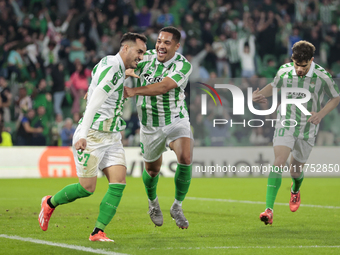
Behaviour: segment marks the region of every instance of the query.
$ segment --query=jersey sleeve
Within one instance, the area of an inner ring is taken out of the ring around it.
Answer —
[[[104,65],[97,70],[95,75],[98,75],[98,82],[96,88],[103,90],[106,94],[107,93],[109,97],[112,93],[118,89],[121,82],[119,82],[120,79],[124,79],[124,75],[123,73],[119,71],[119,65]]]
[[[281,67],[276,74],[276,75],[271,83],[272,87],[279,88],[281,88],[283,84],[283,77],[285,73],[282,69],[282,67]]]
[[[329,98],[339,97],[339,90],[338,86],[331,77],[328,77],[324,79],[325,84],[324,88],[325,92]]]
[[[187,82],[192,71],[192,65],[187,61],[184,60],[182,61],[177,62],[175,68],[166,76],[170,78],[176,82],[178,87],[179,87],[185,83]]]
[[[100,87],[96,87],[90,99],[85,112],[82,123],[81,128],[79,132],[79,139],[83,138],[86,139],[89,130],[93,121],[93,119],[96,113],[104,102],[105,102],[109,95],[109,93],[107,93]]]

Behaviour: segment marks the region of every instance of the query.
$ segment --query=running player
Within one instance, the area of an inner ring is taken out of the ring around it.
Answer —
[[[147,51],[143,60],[137,65],[136,74],[140,76],[136,88],[132,88],[125,87],[125,97],[131,97],[136,96],[138,114],[141,125],[141,133],[140,144],[145,164],[145,168],[143,172],[143,180],[149,201],[149,214],[152,221],[156,226],[162,226],[163,222],[163,216],[159,204],[156,192],[160,169],[162,164],[162,154],[166,149],[166,143],[175,152],[178,162],[175,177],[175,199],[170,211],[172,218],[175,219],[177,226],[181,228],[188,228],[189,224],[182,211],[182,203],[188,191],[191,180],[193,141],[185,99],[184,90],[188,82],[189,76],[192,71],[192,66],[182,55],[176,52],[180,45],[179,41],[181,36],[179,30],[173,27],[166,27],[161,29],[157,40],[155,49]]]
[[[323,68],[317,64],[313,62],[315,49],[314,45],[306,41],[299,41],[293,45],[292,52],[292,58],[293,62],[281,66],[273,82],[264,87],[260,92],[258,88],[253,94],[253,101],[261,103],[266,101],[265,97],[272,96],[272,87],[280,89],[284,87],[295,88],[303,88],[308,90],[311,94],[311,99],[303,105],[312,115],[306,115],[298,108],[294,105],[287,105],[285,117],[279,109],[276,124],[273,142],[275,158],[273,170],[269,175],[267,186],[266,205],[266,210],[260,214],[260,220],[267,224],[273,224],[273,212],[274,202],[282,180],[282,165],[284,167],[291,151],[292,155],[290,161],[290,171],[293,182],[291,188],[291,196],[289,204],[291,212],[295,212],[300,207],[300,189],[304,176],[302,169],[310,154],[315,142],[315,138],[322,118],[335,108],[339,103],[340,99],[338,86],[333,81],[330,74]],[[301,98],[305,96],[300,93],[291,93],[287,98]],[[322,109],[320,106],[323,100],[325,93],[330,99]],[[286,125],[292,127],[284,127],[281,122],[286,119]],[[288,124],[290,119],[295,121],[295,123]]]
[[[51,215],[56,207],[60,205],[72,202],[79,198],[87,197],[93,194],[96,185],[98,170],[102,170],[109,182],[109,188],[100,205],[100,212],[94,229],[89,238],[90,241],[114,241],[106,237],[104,230],[115,214],[123,193],[126,183],[125,177],[126,173],[125,153],[121,141],[121,136],[120,131],[126,128],[125,121],[121,118],[123,109],[123,104],[125,100],[123,94],[124,92],[123,85],[125,78],[125,70],[128,68],[136,68],[139,61],[141,61],[146,50],[146,37],[135,33],[128,33],[122,36],[119,53],[114,56],[106,56],[95,66],[92,72],[92,81],[90,85],[88,93],[86,110],[83,118],[81,119],[74,135],[72,147],[77,170],[77,174],[79,178],[79,183],[72,184],[65,187],[53,196],[46,196],[42,199],[41,210],[39,216],[39,223],[42,230],[46,232]]]

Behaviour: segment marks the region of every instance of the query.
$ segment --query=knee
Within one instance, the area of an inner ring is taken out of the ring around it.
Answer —
[[[178,159],[178,163],[185,165],[190,165],[192,162],[192,158],[190,154],[191,153],[182,153]]]
[[[159,174],[160,170],[161,169],[153,168],[146,168],[147,173],[152,177],[155,177]]]
[[[126,184],[126,180],[124,175],[124,178],[119,179],[115,179],[117,180],[113,182],[115,183],[120,184]]]
[[[285,166],[286,162],[286,159],[283,157],[279,157],[281,156],[275,158],[275,160],[274,165],[277,166],[281,167],[282,165],[282,167]]]

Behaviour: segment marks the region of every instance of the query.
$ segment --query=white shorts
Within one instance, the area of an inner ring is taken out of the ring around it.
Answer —
[[[289,130],[284,130],[283,134],[279,132],[281,128],[277,130],[275,130],[273,141],[273,146],[285,146],[290,148],[292,152],[292,156],[298,161],[301,163],[305,163],[308,159],[313,147],[311,144],[314,144],[314,141],[306,141],[302,139],[296,137],[291,133],[287,131]]]
[[[111,133],[109,132],[99,132],[99,131],[90,129],[87,138],[87,145],[86,149],[82,152],[76,150],[74,145],[79,139],[79,132],[81,125],[79,125],[76,130],[73,139],[73,144],[72,148],[77,171],[78,177],[94,177],[98,175],[98,170],[102,170],[110,166],[117,165],[121,165],[126,166],[125,156],[125,152],[122,145],[121,140],[121,134],[118,132]]]
[[[149,127],[141,125],[140,136],[140,143],[141,149],[143,156],[144,162],[153,162],[157,160],[162,154],[162,153],[166,151],[166,145],[168,145],[173,141],[177,140],[178,138],[187,137],[193,140],[193,136],[191,131],[189,119],[185,118],[182,119],[178,118],[172,123],[166,126],[160,127]]]

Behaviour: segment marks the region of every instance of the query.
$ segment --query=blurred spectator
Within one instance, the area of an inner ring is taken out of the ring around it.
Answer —
[[[314,0],[313,7],[310,3],[306,8],[305,20],[303,23],[303,27],[308,30],[312,29],[315,24],[317,23],[318,13],[319,12],[318,7],[318,1],[316,0]]]
[[[27,146],[32,145],[32,134],[40,134],[44,131],[42,127],[33,128],[31,124],[32,121],[35,116],[35,111],[32,109],[30,109],[20,122],[18,130],[17,129],[16,145],[20,145]]]
[[[9,48],[8,44],[6,44],[6,40],[5,36],[2,31],[1,29],[0,32],[0,76],[2,76],[7,77],[8,75],[7,67],[7,63],[6,61],[8,56],[8,52]]]
[[[169,12],[169,8],[167,4],[164,4],[162,7],[162,14],[158,17],[156,22],[158,27],[162,28],[160,27],[170,26],[174,24],[174,16],[170,13]]]
[[[73,114],[73,128],[76,129],[78,125],[80,118],[80,114],[81,113],[77,112]]]
[[[218,41],[213,42],[212,47],[217,58],[216,66],[217,70],[217,76],[220,77],[224,77],[228,72],[228,64],[226,60],[227,51],[226,50],[226,36],[223,34],[221,34]]]
[[[24,80],[28,75],[28,70],[27,72],[26,66],[23,60],[23,56],[27,53],[26,48],[21,44],[22,45],[15,46],[15,48],[10,51],[8,58],[8,74],[10,77],[12,73],[16,75],[20,80]]]
[[[148,8],[147,6],[143,6],[138,14],[136,15],[137,25],[140,29],[147,29],[151,24],[151,13]]]
[[[211,45],[214,41],[213,35],[211,31],[211,23],[209,22],[205,22],[204,25],[204,29],[202,31],[202,41],[204,45],[208,43],[209,44]]]
[[[73,122],[71,118],[67,118],[64,123],[64,126],[61,131],[60,135],[62,142],[62,146],[72,146],[72,141],[75,130],[72,125],[73,125]]]
[[[5,131],[3,124],[0,121],[0,146],[4,146],[8,147],[9,146],[13,146],[11,134]]]
[[[289,49],[288,53],[289,57],[292,53],[292,46],[297,42],[301,40],[301,38],[299,34],[300,34],[300,29],[299,31],[298,27],[294,27],[293,30],[293,32],[291,36],[289,36],[288,47],[288,51]]]
[[[186,33],[189,39],[193,37],[199,40],[201,37],[201,32],[200,25],[198,21],[194,20],[193,16],[190,14],[186,14],[185,17],[183,24],[183,28]]]
[[[308,4],[308,0],[295,0],[295,21],[299,23],[302,23],[305,17],[306,11]]]
[[[65,83],[66,87],[70,89],[74,98],[72,109],[72,114],[81,112],[80,111],[80,102],[81,98],[83,98],[88,89],[89,85],[88,79],[91,75],[91,71],[90,70],[85,68],[80,62],[76,62],[76,71],[71,75],[70,80]]]
[[[85,36],[80,36],[80,38],[76,40],[73,40],[71,44],[69,56],[69,60],[72,64],[73,63],[78,59],[79,60],[81,64],[85,64],[85,50],[86,50],[85,46],[86,38]]]
[[[277,69],[275,60],[274,60],[270,58],[269,58],[267,62],[267,66],[266,67],[262,72],[260,75],[263,77],[267,78],[271,78],[272,80],[273,76],[274,78],[277,72]]]
[[[62,104],[65,94],[65,81],[64,66],[61,62],[58,64],[53,66],[51,74],[53,82],[52,91],[53,95],[54,111],[55,114],[63,115],[62,109],[61,108]]]
[[[20,123],[25,114],[29,111],[28,110],[32,109],[32,102],[31,97],[27,95],[27,89],[24,87],[20,87],[19,90],[18,95],[15,100],[15,112],[16,118],[18,121]]]
[[[333,22],[333,14],[337,9],[338,1],[333,1],[333,3],[329,0],[322,0],[321,2],[320,0],[319,10],[320,14],[319,12],[320,19],[324,27],[325,28]]]
[[[321,35],[318,31],[318,30],[314,28],[314,29],[311,30],[309,35],[306,35],[306,40],[307,40],[312,43],[315,47],[315,51],[314,58],[315,58],[314,62],[319,63],[320,54],[321,46]]]
[[[35,128],[42,128],[43,131],[40,133],[33,133],[32,136],[31,145],[40,146],[46,146],[49,138],[48,136],[49,134],[49,116],[46,115],[46,110],[44,106],[39,106],[37,109],[37,114],[33,119],[31,123],[31,125]]]
[[[275,13],[277,12],[276,8],[276,4],[274,0],[274,2],[271,0],[266,0],[262,1],[264,2],[262,6],[262,10],[267,13],[268,12],[270,11]]]
[[[325,38],[329,45],[329,55],[328,62],[329,66],[330,66],[339,59],[340,51],[340,33],[338,28],[335,24],[331,24],[331,29],[327,36]]]
[[[248,42],[245,41],[245,38],[240,39],[239,42],[239,55],[241,60],[242,72],[242,77],[247,78],[249,78],[255,75],[255,64],[254,60],[255,54],[255,38],[252,34],[249,38]]]
[[[54,41],[49,40],[47,36],[45,41],[44,39],[42,57],[44,61],[44,66],[46,67],[57,64],[59,61],[59,56],[58,54],[60,47],[61,46]]]
[[[257,27],[258,35],[258,41],[260,45],[259,52],[259,53],[262,59],[265,54],[275,54],[276,46],[276,37],[279,27],[279,22],[281,22],[280,16],[277,13],[275,16],[274,12],[270,11],[267,14],[263,12],[261,14],[261,18]]]
[[[231,38],[227,39],[226,43],[227,53],[230,69],[230,77],[233,78],[237,77],[237,76],[241,71],[240,59],[239,52],[239,42],[237,37],[237,33],[236,31],[232,31],[231,36]]]
[[[56,114],[55,120],[52,125],[51,128],[51,145],[53,146],[57,146],[61,145],[60,135],[63,127],[64,125],[63,118],[61,114]]]
[[[3,77],[0,76],[0,94],[2,102],[3,119],[5,123],[11,121],[10,107],[12,103],[12,95],[10,89],[9,89],[7,80]]]
[[[269,137],[265,137],[264,135],[264,131],[263,127],[255,127],[257,128],[252,128],[251,134],[249,138],[251,145],[260,146],[269,145],[270,139]]]
[[[36,109],[41,106],[43,106],[47,112],[48,117],[52,117],[53,110],[52,101],[52,97],[50,93],[49,92],[49,88],[47,87],[47,83],[45,79],[41,79],[39,82],[37,87],[33,92],[31,96],[33,100],[33,108]]]
[[[200,52],[197,55],[193,56],[189,54],[185,55],[185,56],[187,59],[192,65],[192,72],[189,78],[192,83],[198,82],[204,80],[202,81],[209,79],[209,74],[207,70],[202,66],[201,65],[202,62],[207,55],[210,50],[211,52],[211,46],[208,44],[206,44],[206,47]]]
[[[204,121],[204,125],[207,132],[208,137],[210,138],[210,142],[209,146],[225,146],[227,143],[229,136],[230,138],[230,133],[229,128],[230,130],[230,125],[226,124],[219,124],[214,127],[213,124],[213,119],[223,119],[228,120],[231,118],[227,115],[223,115],[217,114],[215,115],[213,111],[208,115],[208,118]]]

